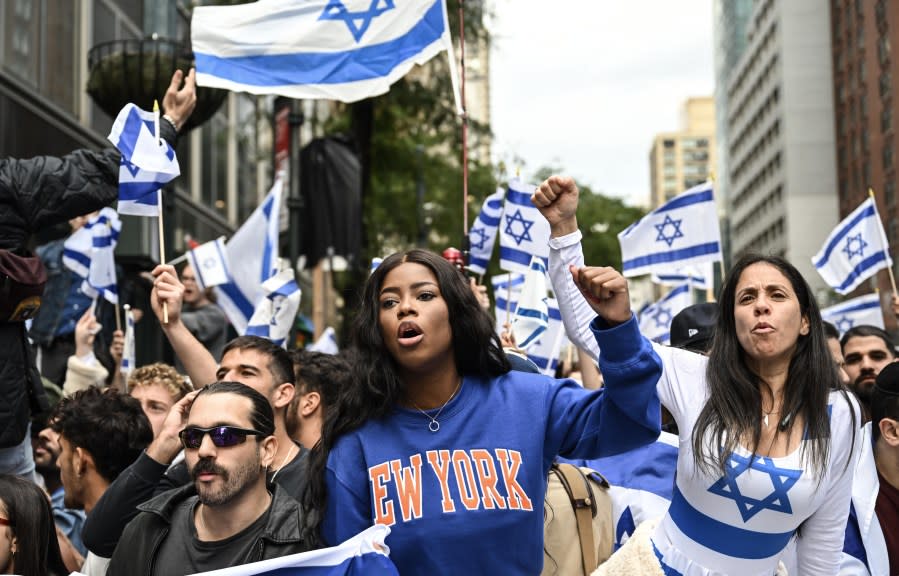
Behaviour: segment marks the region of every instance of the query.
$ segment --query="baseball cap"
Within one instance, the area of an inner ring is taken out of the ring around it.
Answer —
[[[671,346],[690,350],[702,353],[706,352],[710,346],[718,316],[718,304],[714,302],[706,302],[686,307],[673,318],[670,331],[670,342]]]

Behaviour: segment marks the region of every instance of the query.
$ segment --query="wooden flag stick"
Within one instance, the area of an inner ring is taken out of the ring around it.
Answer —
[[[157,217],[158,225],[159,251],[159,263],[166,263],[165,250],[163,214],[163,191],[161,187],[157,193],[157,207],[158,213]],[[154,106],[153,110],[154,118],[154,135],[158,145],[161,143],[159,124],[160,118],[158,101],[154,100]],[[168,311],[167,302],[163,302],[163,324],[168,324]]]
[[[117,331],[121,331],[120,309],[119,303],[115,303],[115,315],[116,329]]]

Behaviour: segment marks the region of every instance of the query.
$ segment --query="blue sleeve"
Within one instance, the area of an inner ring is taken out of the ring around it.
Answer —
[[[325,475],[327,494],[327,502],[321,525],[321,535],[327,546],[335,546],[354,536],[365,529],[373,525],[366,466],[361,450],[353,449],[359,445],[353,436],[346,436],[339,440],[329,454]]]
[[[628,451],[653,442],[659,436],[661,424],[661,408],[655,385],[662,373],[662,363],[649,342],[640,335],[634,316],[628,322],[606,330],[599,317],[590,324],[600,348],[600,367],[604,380],[603,389],[589,393],[570,381],[563,381],[560,386],[551,387],[549,401],[549,419],[547,429],[547,455],[550,459],[557,454],[567,458],[600,458]]]

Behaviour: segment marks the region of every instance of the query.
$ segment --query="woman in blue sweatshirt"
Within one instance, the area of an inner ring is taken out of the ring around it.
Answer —
[[[324,512],[319,533],[325,544],[335,545],[376,523],[391,526],[390,555],[402,574],[466,573],[539,574],[542,566],[543,502],[547,472],[555,456],[594,458],[629,449],[654,441],[659,432],[659,402],[654,390],[661,362],[647,342],[637,356],[620,354],[616,342],[635,338],[639,330],[630,309],[626,280],[612,269],[582,285],[599,316],[592,326],[602,352],[600,364],[608,386],[592,393],[571,380],[558,381],[542,375],[510,372],[490,316],[479,306],[464,276],[442,257],[421,249],[390,255],[368,279],[354,333],[357,352],[353,382],[324,424],[322,441],[313,452],[310,473],[311,492],[307,504]],[[617,435],[616,443],[607,442],[609,434]]]

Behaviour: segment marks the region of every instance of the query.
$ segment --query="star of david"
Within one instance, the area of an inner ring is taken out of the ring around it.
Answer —
[[[670,310],[661,306],[652,316],[658,328],[665,328],[669,326],[672,320],[672,316]]]
[[[123,166],[131,173],[132,177],[136,177],[138,173],[141,169],[129,161],[122,157],[121,161],[121,165]]]
[[[273,298],[271,318],[269,324],[273,326],[277,324],[277,316],[281,309],[284,303],[285,297],[277,297]]]
[[[720,479],[707,490],[712,493],[735,501],[744,522],[748,522],[752,517],[763,510],[768,510],[790,514],[792,510],[787,492],[796,484],[802,474],[802,469],[797,470],[777,467],[771,458],[761,457],[752,458],[733,453],[728,460],[725,476]],[[753,470],[769,475],[773,489],[769,495],[762,499],[758,499],[742,494],[737,482],[738,477],[749,470]]]
[[[846,253],[847,257],[851,260],[853,256],[864,257],[863,251],[869,244],[862,238],[862,234],[861,232],[853,236],[847,236],[845,245],[842,251]],[[856,248],[852,248],[854,244]]]
[[[207,270],[215,268],[217,264],[217,259],[211,256],[207,258],[202,262],[202,267]]]
[[[836,326],[841,333],[844,333],[850,329],[854,326],[854,321],[850,318],[846,316],[842,316],[835,324]]]
[[[484,229],[480,227],[476,227],[471,229],[470,236],[470,242],[471,248],[475,248],[479,250],[483,250],[486,239],[486,234]],[[477,237],[477,240],[474,239]]]
[[[505,233],[511,236],[519,246],[524,241],[534,241],[528,232],[533,225],[535,221],[523,219],[520,209],[516,209],[515,214],[511,216],[507,215],[506,216],[507,225],[505,229]],[[522,232],[517,235],[513,229],[513,223],[517,222],[521,224]]]
[[[373,19],[394,8],[394,0],[371,0],[368,10],[350,11],[344,4],[342,0],[330,0],[319,17],[319,20],[343,20],[358,44],[369,27]]]
[[[656,224],[655,226],[658,231],[658,235],[655,241],[665,241],[670,248],[675,239],[683,237],[683,234],[680,229],[682,219],[676,220],[672,219],[667,213],[664,220],[661,224]],[[670,233],[666,235],[666,229],[671,229]]]

